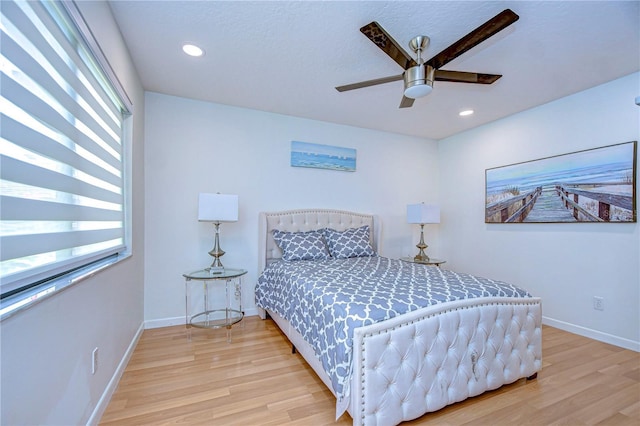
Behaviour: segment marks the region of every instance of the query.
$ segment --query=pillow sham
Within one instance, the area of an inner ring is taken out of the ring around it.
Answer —
[[[282,249],[283,253],[282,259],[287,261],[310,260],[318,260],[327,259],[330,257],[322,231],[294,232],[286,232],[278,230],[273,230],[272,233],[276,244]]]
[[[375,256],[376,254],[370,244],[369,233],[369,226],[367,225],[357,228],[351,228],[344,231],[338,231],[328,228],[324,228],[324,234],[329,250],[330,255],[335,258],[340,259],[355,257],[364,257]]]

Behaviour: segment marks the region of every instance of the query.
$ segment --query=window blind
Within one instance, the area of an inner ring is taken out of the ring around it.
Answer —
[[[123,122],[129,114],[129,104],[119,95],[123,89],[114,86],[111,70],[105,71],[105,60],[95,55],[94,43],[75,21],[77,17],[68,13],[69,5],[48,1],[36,2],[1,0],[1,15],[0,148],[0,277],[2,297],[14,294],[51,278],[120,252],[126,249],[124,162],[123,157]]]

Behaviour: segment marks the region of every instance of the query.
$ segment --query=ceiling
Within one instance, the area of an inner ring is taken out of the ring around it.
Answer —
[[[116,1],[109,2],[127,44],[145,90],[194,99],[300,117],[434,139],[440,139],[632,73],[640,69],[640,1],[391,1]],[[412,108],[398,109],[404,87],[401,81],[340,93],[333,87],[356,82],[401,74],[403,70],[358,30],[364,25],[375,20],[409,53],[408,41],[417,34],[431,37],[430,47],[423,56],[427,60],[506,8],[512,9],[521,18],[511,26],[447,64],[443,69],[499,74],[504,76],[491,86],[436,81],[431,95],[416,100]],[[203,48],[207,54],[199,58],[188,57],[180,50],[183,42],[191,42]],[[459,111],[470,108],[476,111],[472,116],[459,117]],[[630,94],[630,103],[640,94],[640,84],[637,94]]]

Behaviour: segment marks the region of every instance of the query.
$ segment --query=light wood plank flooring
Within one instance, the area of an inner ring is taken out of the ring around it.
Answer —
[[[145,330],[101,420],[102,425],[188,424],[215,425],[301,425],[352,424],[348,413],[335,422],[335,398],[298,354],[292,355],[290,344],[271,320],[262,321],[257,317],[248,317],[232,329],[232,344],[226,343],[226,330],[206,330],[191,328],[191,341],[184,326]],[[465,425],[578,425],[586,424],[640,425],[640,354],[549,327],[543,327],[543,369],[534,381],[522,380],[424,416],[406,424]]]

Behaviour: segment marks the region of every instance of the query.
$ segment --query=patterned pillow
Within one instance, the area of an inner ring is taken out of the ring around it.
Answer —
[[[329,247],[329,251],[332,257],[339,259],[354,257],[362,257],[375,256],[376,254],[370,244],[369,237],[369,226],[366,225],[359,228],[352,228],[341,232],[331,229],[324,229],[325,238]]]
[[[329,258],[329,254],[327,250],[325,239],[321,231],[297,232],[287,232],[276,230],[272,230],[273,236],[276,243],[283,251],[283,259],[288,261],[305,260],[320,260]]]

